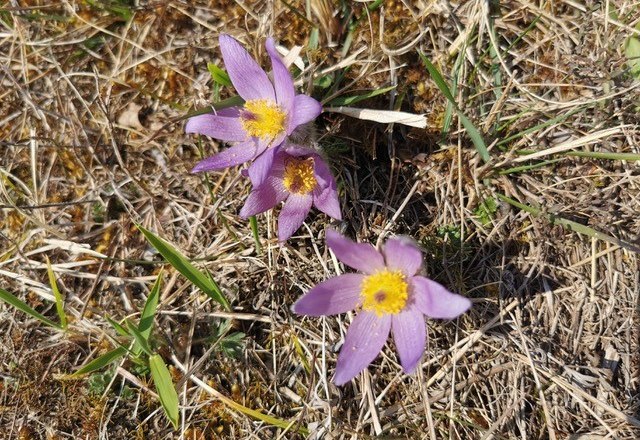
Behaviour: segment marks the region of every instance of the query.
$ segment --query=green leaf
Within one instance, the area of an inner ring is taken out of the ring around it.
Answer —
[[[102,355],[86,364],[73,373],[70,377],[75,377],[91,373],[104,367],[119,359],[127,353],[127,349],[119,345],[118,347]]]
[[[107,1],[103,0],[99,1],[93,0],[86,0],[88,4],[97,9],[106,11],[111,13],[121,18],[125,21],[129,21],[133,17],[133,13],[132,9],[122,2],[116,1]]]
[[[46,258],[47,264],[47,271],[49,280],[55,299],[57,313],[59,317],[62,329],[66,329],[68,325],[66,314],[64,310],[64,305],[62,296],[59,290],[55,276],[55,273],[54,273],[48,257]]]
[[[212,280],[190,263],[184,255],[167,242],[138,224],[138,228],[144,234],[147,239],[170,264],[183,275],[212,299],[222,305],[225,309],[230,310],[229,304],[219,288]]]
[[[321,76],[315,79],[314,78],[313,84],[314,86],[325,89],[331,87],[331,86],[333,82],[333,78],[332,76],[328,74],[328,75]]]
[[[483,160],[486,162],[490,162],[490,156],[482,136],[479,131],[471,121],[463,114],[461,110],[457,109],[456,108],[456,112],[478,152]]]
[[[494,216],[498,209],[498,205],[495,199],[491,197],[487,197],[489,198],[484,199],[474,211],[474,214],[479,217],[480,222],[485,226],[491,223],[491,220]]]
[[[215,82],[223,86],[231,87],[232,83],[229,76],[226,71],[222,69],[216,65],[212,63],[208,63],[207,66],[213,80]]]
[[[432,78],[440,90],[445,96],[445,97],[455,105],[456,101],[448,86],[446,82],[438,70],[422,52],[418,52],[429,73]]]
[[[430,75],[440,90],[448,100],[452,103],[457,114],[475,146],[482,159],[486,162],[490,162],[490,156],[487,148],[482,136],[479,131],[467,116],[461,111],[456,102],[454,97],[441,74],[426,56],[420,52],[418,52]]]
[[[152,330],[156,310],[158,305],[160,289],[162,278],[162,271],[160,271],[148,297],[141,315],[140,321],[138,326],[138,330],[143,338],[148,341],[150,335]]]
[[[169,371],[160,355],[156,354],[149,357],[149,366],[154,384],[159,396],[163,408],[167,416],[176,430],[178,428],[179,420],[179,407],[178,396]]]
[[[148,356],[152,356],[153,354],[149,346],[147,341],[137,328],[130,321],[126,320],[125,321],[127,329],[134,338],[136,342],[139,346]]]
[[[627,38],[625,44],[625,55],[627,58],[627,65],[629,66],[630,72],[636,79],[640,79],[640,39],[634,36]]]
[[[309,50],[314,50],[318,49],[319,45],[319,28],[315,27],[311,30],[308,41],[307,48]]]
[[[175,123],[176,122],[196,116],[213,113],[214,110],[219,110],[231,107],[242,106],[245,101],[239,96],[234,96],[212,104],[204,108],[194,110],[180,117],[175,119]]]
[[[560,225],[573,231],[587,236],[608,242],[634,252],[640,253],[640,247],[631,242],[608,235],[583,224],[564,218],[552,213],[547,212],[535,207],[523,204],[503,194],[495,193],[499,199],[508,203],[511,205],[529,213],[534,216],[543,218],[555,225]]]
[[[356,103],[388,92],[396,88],[394,86],[391,86],[380,89],[372,90],[364,94],[344,97],[339,97],[333,100],[328,103],[329,106],[346,106],[351,105]]]
[[[39,313],[10,293],[0,288],[0,300],[1,300],[11,305],[15,308],[25,313],[38,320],[42,323],[51,327],[63,330],[62,327],[58,324],[48,319]]]
[[[260,254],[262,251],[262,247],[260,241],[258,226],[256,217],[252,215],[249,219],[250,221],[250,225],[252,232],[256,248],[257,253]]]
[[[131,334],[120,324],[108,316],[105,316],[105,318],[114,329],[120,336],[129,337],[131,337]]]

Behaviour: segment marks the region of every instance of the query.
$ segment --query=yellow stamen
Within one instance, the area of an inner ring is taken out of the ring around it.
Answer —
[[[248,100],[244,105],[244,111],[241,115],[241,121],[245,130],[249,135],[264,139],[272,139],[283,132],[285,129],[286,114],[277,104],[269,100],[264,99]]]
[[[403,310],[406,304],[408,296],[408,286],[404,274],[400,271],[391,271],[386,269],[367,276],[362,283],[361,291],[362,309],[375,312],[379,316],[386,314],[396,314]]]
[[[286,189],[291,193],[306,194],[310,193],[315,187],[317,183],[314,173],[314,158],[300,159],[291,158],[286,162],[283,179],[283,183]]]

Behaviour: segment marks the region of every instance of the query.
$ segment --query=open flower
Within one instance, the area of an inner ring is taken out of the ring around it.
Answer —
[[[416,274],[422,265],[422,254],[412,241],[406,238],[390,238],[379,253],[372,245],[355,243],[332,230],[327,230],[327,243],[340,261],[364,274],[349,273],[332,278],[315,286],[294,304],[293,311],[302,315],[321,316],[343,313],[357,308],[359,311],[346,334],[345,341],[338,358],[334,380],[337,385],[342,385],[354,377],[375,359],[392,331],[403,370],[408,374],[414,371],[425,349],[426,339],[424,315],[431,318],[452,319],[467,311],[472,304],[467,298],[450,292],[438,283]]]
[[[246,218],[271,209],[281,202],[285,202],[278,219],[278,237],[280,241],[285,241],[300,227],[313,205],[319,210],[336,219],[341,221],[341,213],[335,181],[327,164],[318,154],[311,150],[295,145],[286,145],[275,154],[272,166],[263,182],[259,183],[252,180],[254,187],[241,211],[240,215]]]
[[[229,148],[198,163],[191,172],[196,172],[217,170],[256,160],[248,170],[253,180],[262,182],[271,166],[275,152],[285,138],[293,132],[295,128],[316,118],[321,113],[321,104],[309,96],[301,94],[296,95],[292,77],[276,50],[273,39],[269,37],[266,42],[266,48],[272,63],[273,83],[266,73],[237,41],[228,35],[223,34],[218,39],[224,63],[232,83],[245,102],[242,107],[232,107],[212,113],[193,117],[188,120],[185,129],[187,133],[197,133],[206,135],[235,144]]]

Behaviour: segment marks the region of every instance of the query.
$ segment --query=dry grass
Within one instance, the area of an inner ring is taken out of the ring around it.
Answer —
[[[113,2],[23,0],[4,2],[0,11],[0,284],[46,315],[55,317],[44,260],[48,255],[59,278],[74,332],[59,334],[0,304],[0,437],[9,439],[122,438],[294,438],[293,429],[303,425],[320,438],[461,438],[634,439],[640,437],[638,330],[639,287],[637,254],[630,249],[640,233],[640,182],[636,162],[563,155],[566,151],[640,153],[638,82],[627,71],[622,47],[640,21],[638,2],[510,1],[386,1],[381,9],[366,11],[366,4],[325,0],[270,2],[252,0],[144,2],[124,10],[94,6]],[[329,382],[349,316],[301,320],[288,307],[310,286],[341,270],[323,243],[328,218],[316,212],[286,245],[276,243],[274,214],[258,216],[263,252],[256,252],[250,227],[237,214],[250,187],[235,168],[203,178],[188,173],[197,160],[220,147],[209,139],[185,135],[180,117],[214,99],[206,62],[220,62],[216,38],[222,31],[235,35],[264,60],[263,38],[272,34],[283,46],[299,45],[312,64],[302,84],[339,63],[350,66],[334,95],[397,84],[396,92],[357,105],[427,114],[428,129],[393,127],[326,113],[317,122],[316,137],[328,152],[340,184],[345,220],[339,226],[349,235],[371,243],[392,232],[411,235],[425,246],[427,274],[445,285],[474,299],[474,309],[455,322],[428,322],[429,346],[420,373],[409,377],[402,374],[393,347],[387,347],[365,374],[341,389]],[[62,377],[109,348],[112,331],[103,316],[135,318],[162,263],[135,228],[135,221],[158,233],[210,271],[233,303],[234,313],[224,314],[168,266],[153,338],[179,385],[182,426],[174,433],[148,385],[150,379],[128,362],[120,363],[116,375],[102,374],[78,381]],[[446,136],[440,133],[447,103],[421,63],[416,50],[421,49],[457,88],[456,95],[462,109],[482,131],[491,152],[491,163],[483,164],[456,118]],[[247,334],[245,348],[236,360],[209,346],[216,325],[231,316],[233,329]],[[220,394],[246,406],[296,423],[289,432],[261,423],[221,403]],[[548,222],[550,213],[625,241],[615,245],[602,236],[590,237]],[[497,193],[542,209],[536,217],[499,200]],[[522,150],[541,151],[539,168],[508,170],[539,161],[522,161]],[[320,48],[307,51],[311,22],[319,26]],[[191,380],[184,377],[184,368],[195,366]],[[361,18],[351,35],[347,24]]]

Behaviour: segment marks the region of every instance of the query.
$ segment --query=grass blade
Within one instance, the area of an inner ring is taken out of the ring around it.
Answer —
[[[148,342],[136,327],[129,321],[125,319],[127,329],[133,337],[138,346],[142,349],[143,352],[149,356],[152,356],[153,354],[149,346]]]
[[[446,82],[438,70],[425,55],[421,52],[418,53],[421,58],[430,75],[440,90],[450,102],[452,102],[457,108],[457,103]]]
[[[126,348],[120,346],[102,355],[86,364],[70,375],[70,377],[76,377],[90,373],[99,370],[117,360],[123,356],[128,352]]]
[[[230,305],[218,287],[208,277],[189,262],[186,257],[171,245],[148,230],[138,224],[138,229],[144,234],[147,239],[170,264],[184,276],[212,299],[222,305],[225,309],[230,310]]]
[[[457,87],[462,69],[460,68],[464,57],[465,50],[464,49],[459,51],[458,56],[454,65],[452,73],[453,81],[451,89],[452,95],[455,95],[457,92]],[[455,102],[448,100],[443,120],[443,124],[441,132],[443,136],[449,133],[451,124],[453,118],[453,114],[455,106]]]
[[[38,320],[42,323],[51,327],[63,330],[62,327],[58,324],[50,320],[39,313],[10,293],[0,288],[0,300],[1,300],[9,304],[15,308],[25,313]]]
[[[149,357],[149,366],[154,384],[159,396],[161,404],[167,416],[173,425],[174,429],[178,429],[179,419],[179,407],[178,396],[169,371],[160,355],[156,354]]]
[[[214,82],[223,86],[231,87],[232,85],[230,78],[226,71],[222,69],[216,65],[212,63],[208,63],[207,66],[212,78]]]
[[[48,257],[46,258],[47,264],[47,270],[48,276],[52,291],[53,291],[55,300],[57,313],[59,317],[61,327],[66,330],[68,323],[64,307],[63,299],[58,287],[54,272],[51,265]]]
[[[363,94],[344,97],[339,97],[332,100],[327,105],[334,106],[348,106],[367,99],[386,93],[396,88],[396,86],[390,86],[384,88],[373,90]]]
[[[456,109],[457,114],[461,121],[478,152],[485,163],[490,162],[490,156],[487,148],[482,136],[479,131],[471,121],[463,114],[461,110]]]
[[[151,290],[143,309],[138,327],[138,331],[145,340],[148,340],[152,330],[156,311],[159,299],[160,288],[162,279],[162,272],[161,270]]]
[[[256,217],[252,215],[249,219],[250,221],[250,225],[252,232],[256,248],[257,253],[260,254],[262,251],[262,247],[260,241],[258,226]]]
[[[438,70],[424,54],[420,51],[418,52],[430,75],[440,90],[444,95],[453,105],[454,109],[456,112],[472,141],[482,159],[486,162],[490,162],[490,156],[487,148],[482,136],[479,131],[467,116],[459,108],[454,97],[449,88],[446,82]]]
[[[114,329],[120,336],[127,337],[131,337],[131,334],[120,324],[108,316],[104,316],[107,321]]]
[[[547,219],[551,224],[560,225],[581,234],[617,245],[633,252],[640,253],[640,247],[621,239],[605,234],[583,224],[570,220],[564,218],[552,213],[545,213],[540,209],[523,204],[500,193],[496,193],[497,197],[513,206],[531,214],[536,217],[541,217]]]

